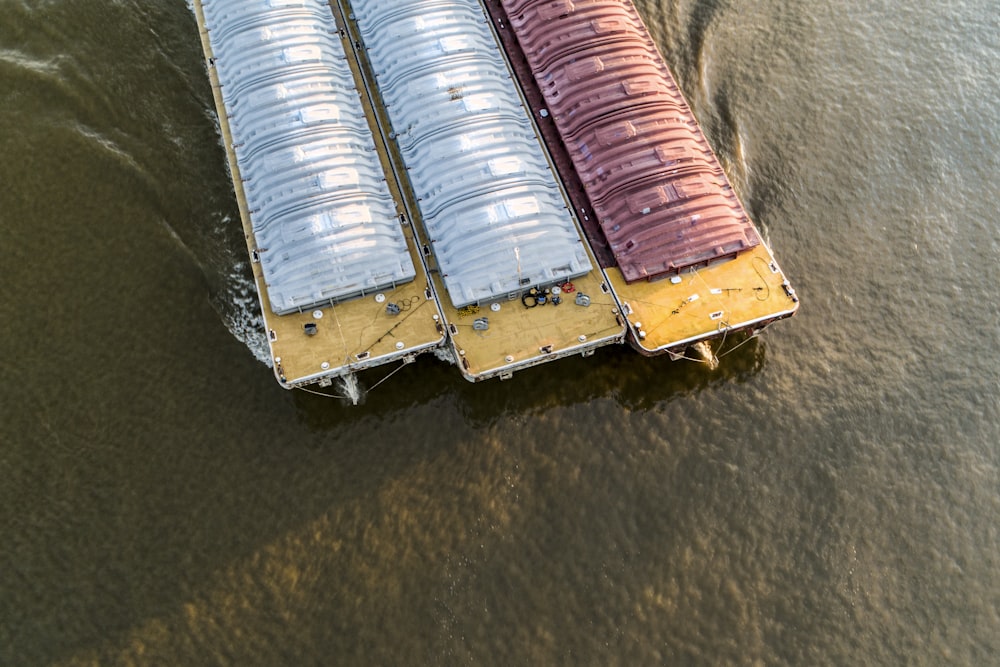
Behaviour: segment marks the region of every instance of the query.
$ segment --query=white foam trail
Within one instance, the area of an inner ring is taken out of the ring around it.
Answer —
[[[455,357],[451,348],[446,346],[433,348],[432,352],[435,357],[440,360],[452,364],[457,364]]]
[[[352,373],[347,374],[338,378],[340,389],[346,397],[350,399],[353,405],[358,405],[363,397],[364,392],[356,375]]]
[[[270,349],[264,329],[264,324],[260,312],[260,307],[254,283],[244,273],[245,264],[241,263],[234,267],[227,277],[227,283],[221,315],[226,326],[232,335],[249,349],[256,359],[269,367],[273,366]]]
[[[693,344],[691,348],[709,367],[712,370],[716,370],[719,365],[719,360],[706,341],[700,341]]]
[[[273,367],[273,361],[261,314],[259,297],[246,256],[233,249],[224,251],[222,259],[213,261],[212,264],[220,263],[223,265],[212,271],[222,278],[222,284],[215,305],[221,319],[229,332],[249,349],[256,359],[269,367]],[[214,230],[223,233],[235,224],[232,216],[223,213]]]
[[[76,122],[72,124],[74,130],[82,136],[94,143],[100,148],[139,174],[148,182],[150,181],[148,174],[142,166],[126,151],[109,138],[103,135],[99,132],[80,122]]]
[[[59,79],[60,71],[57,58],[46,60],[34,58],[20,51],[12,49],[0,49],[0,62],[8,63],[16,67],[28,70],[45,76],[54,79]]]

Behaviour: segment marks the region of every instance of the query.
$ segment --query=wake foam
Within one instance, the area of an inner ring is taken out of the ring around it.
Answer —
[[[249,269],[246,263],[242,262],[232,268],[227,277],[225,288],[222,293],[225,303],[221,304],[220,314],[229,332],[249,349],[256,359],[269,367],[273,367],[273,363],[260,310],[260,306],[254,283],[247,275]]]

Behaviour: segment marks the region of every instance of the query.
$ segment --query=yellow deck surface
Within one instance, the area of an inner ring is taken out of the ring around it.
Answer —
[[[735,257],[700,269],[681,273],[678,283],[667,279],[626,284],[620,271],[613,269],[606,270],[611,283],[628,314],[628,320],[641,351],[652,354],[753,324],[791,315],[799,305],[785,291],[781,284],[786,280],[764,243]]]
[[[602,290],[603,276],[596,268],[585,276],[572,280],[573,292],[560,294],[561,304],[553,305],[551,298],[543,305],[527,307],[520,298],[497,302],[498,311],[489,306],[455,309],[447,302],[448,298],[441,285],[442,306],[451,334],[451,343],[466,379],[476,381],[497,375],[505,376],[511,372],[570,354],[585,354],[600,346],[623,341],[625,329],[614,296]],[[474,320],[484,317],[488,319],[489,329],[484,331],[474,329]],[[590,297],[590,306],[576,305],[575,298],[580,292]],[[529,296],[525,301],[530,306],[535,301]]]

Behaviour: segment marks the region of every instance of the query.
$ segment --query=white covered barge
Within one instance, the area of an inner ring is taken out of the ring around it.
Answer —
[[[406,222],[400,193],[385,173],[389,166],[377,142],[359,92],[357,66],[352,67],[329,6],[321,2],[280,2],[265,0],[193,2],[219,113],[219,118],[277,377],[286,388],[322,382],[379,364],[414,357],[417,353],[440,346],[445,339],[440,313],[410,225]]]

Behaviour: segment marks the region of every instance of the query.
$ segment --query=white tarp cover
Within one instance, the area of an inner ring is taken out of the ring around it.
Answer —
[[[591,263],[508,70],[478,0],[352,0],[352,6],[415,193],[448,293],[455,307],[495,299],[534,285],[556,282],[590,272]]]
[[[203,0],[203,8],[237,158],[272,310],[279,315],[307,309],[412,280],[415,274],[395,206],[388,189],[329,5],[323,0]]]

